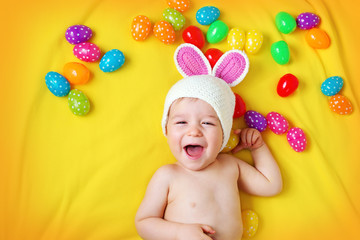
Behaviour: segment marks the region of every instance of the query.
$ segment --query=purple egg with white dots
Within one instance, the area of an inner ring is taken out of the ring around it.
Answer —
[[[306,12],[299,14],[296,20],[297,24],[298,27],[303,30],[307,30],[315,27],[319,25],[320,21],[320,17],[317,15],[313,13],[309,12]]]
[[[304,131],[300,128],[294,127],[289,130],[287,134],[287,140],[290,145],[294,151],[295,150],[297,152],[301,152],[305,150],[307,143],[306,137]]]
[[[86,42],[84,43],[76,44],[73,49],[73,52],[76,57],[81,60],[87,62],[93,62],[97,61],[100,57],[101,53],[99,47],[92,43]]]
[[[244,116],[244,119],[248,127],[257,129],[257,130],[261,132],[265,130],[267,126],[267,121],[265,117],[256,111],[250,110],[251,111],[247,111]]]
[[[84,25],[74,25],[72,26],[71,26],[66,30],[65,37],[67,41],[71,44],[77,44],[85,42],[89,40],[92,36],[92,30],[88,27]]]

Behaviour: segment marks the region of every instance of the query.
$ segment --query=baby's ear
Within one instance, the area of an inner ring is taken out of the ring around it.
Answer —
[[[186,43],[180,45],[175,52],[174,57],[175,63],[178,70],[183,77],[187,77],[195,75],[211,75],[211,66],[209,62],[201,50],[194,45]]]
[[[247,74],[249,69],[249,60],[247,56],[243,51],[236,50],[232,50],[223,54],[220,58],[215,65],[213,69],[213,75],[224,80],[230,87],[234,87],[242,81]]]

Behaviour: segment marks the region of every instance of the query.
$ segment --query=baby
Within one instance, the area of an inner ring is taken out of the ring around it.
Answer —
[[[250,128],[234,130],[240,137],[240,142],[233,153],[245,148],[251,150],[254,166],[247,163],[229,154],[220,153],[228,141],[231,129],[235,103],[234,94],[224,80],[208,75],[199,75],[184,78],[175,84],[170,90],[166,98],[162,124],[171,151],[178,162],[166,165],[158,169],[150,181],[144,198],[137,212],[135,222],[138,233],[144,240],[190,240],[197,239],[240,240],[243,232],[239,190],[251,194],[261,196],[272,196],[280,192],[282,188],[282,181],[280,172],[277,164],[259,132],[255,129]]]

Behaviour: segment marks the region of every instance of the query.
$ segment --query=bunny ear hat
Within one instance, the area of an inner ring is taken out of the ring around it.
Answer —
[[[173,85],[166,96],[162,121],[162,126],[163,132],[166,136],[166,126],[168,119],[169,110],[173,102],[178,99],[186,97],[200,99],[211,105],[217,114],[222,126],[223,134],[223,143],[220,151],[225,147],[229,139],[231,130],[235,105],[235,96],[231,89],[242,81],[248,72],[249,68],[249,61],[247,56],[243,51],[233,50],[227,52],[223,54],[212,69],[210,63],[200,49],[191,44],[186,43],[181,45],[175,50],[174,58],[177,69],[184,78]]]

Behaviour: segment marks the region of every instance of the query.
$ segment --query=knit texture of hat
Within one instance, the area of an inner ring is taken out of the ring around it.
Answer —
[[[168,120],[169,110],[173,102],[176,100],[184,97],[201,99],[211,105],[215,111],[220,121],[223,133],[223,140],[221,150],[225,147],[229,139],[232,127],[235,104],[235,96],[231,89],[224,80],[218,78],[210,75],[197,75],[193,76],[187,77],[175,83],[169,91],[165,99],[164,110],[162,120],[162,129],[165,136],[166,134],[166,127]]]

